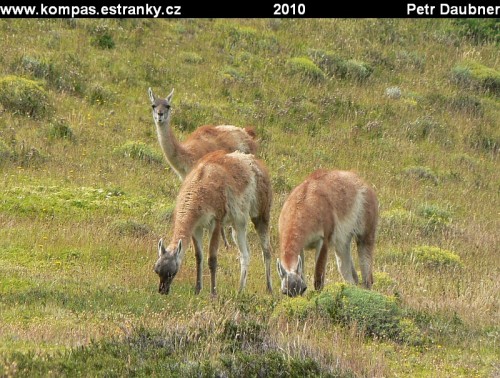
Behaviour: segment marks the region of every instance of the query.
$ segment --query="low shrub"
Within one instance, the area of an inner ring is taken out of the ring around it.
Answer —
[[[425,67],[426,59],[425,55],[422,55],[414,51],[401,50],[401,51],[396,52],[395,57],[395,65],[399,68],[409,68],[414,69],[420,72],[423,72]]]
[[[248,348],[249,346],[262,344],[263,342],[266,331],[266,327],[262,324],[252,320],[243,319],[238,321],[232,320],[226,320],[224,324],[224,328],[220,336],[223,341],[225,341],[229,350],[234,353],[235,351]]]
[[[309,55],[314,62],[325,72],[330,75],[340,79],[351,79],[359,81],[363,81],[370,77],[373,71],[373,68],[365,62],[353,59],[345,59],[330,51],[318,50],[309,50]]]
[[[385,296],[376,292],[363,289],[356,286],[341,284],[335,284],[328,289],[321,292],[315,300],[319,308],[329,313],[334,321],[344,326],[355,326],[366,335],[379,338],[393,339],[397,337],[399,332],[399,321],[401,317],[401,311],[394,297]]]
[[[147,163],[162,163],[163,159],[162,155],[153,150],[150,146],[142,142],[129,141],[121,146],[115,149],[115,153],[119,154],[125,157],[146,162]]]
[[[406,176],[412,177],[418,180],[420,180],[429,181],[435,185],[438,185],[439,181],[438,177],[435,172],[430,169],[431,168],[420,166],[412,166],[404,169],[403,172]]]
[[[412,249],[410,256],[413,263],[423,265],[430,268],[462,268],[463,264],[459,256],[452,252],[447,250],[442,249],[438,247],[430,246],[419,246]]]
[[[384,295],[374,291],[343,283],[328,284],[321,292],[310,292],[307,296],[283,299],[275,308],[273,314],[275,318],[284,317],[288,319],[293,318],[302,320],[311,316],[320,316],[329,320],[333,323],[345,327],[354,327],[361,333],[370,337],[391,340],[410,344],[421,343],[423,339],[420,335],[420,331],[411,319],[406,319],[396,297]]]
[[[242,73],[237,69],[234,67],[230,66],[226,66],[222,72],[222,74],[223,82],[227,84],[227,83],[238,82],[243,81],[244,77]]]
[[[101,49],[113,49],[115,46],[115,42],[113,37],[111,28],[105,24],[101,24],[94,27],[91,31],[92,36],[91,43],[95,46]]]
[[[79,94],[82,94],[85,88],[85,79],[81,64],[74,55],[69,54],[63,58],[63,62],[53,62],[27,55],[23,56],[14,62],[12,69],[21,74],[40,79],[45,80],[48,86],[62,92],[67,91]]]
[[[420,117],[414,121],[406,124],[405,127],[407,133],[407,137],[412,141],[427,140],[441,141],[446,135],[446,131],[444,127],[438,121],[431,117],[425,116],[424,117]]]
[[[452,79],[458,84],[467,87],[479,88],[498,96],[500,93],[500,71],[483,65],[474,61],[464,61],[452,69]]]
[[[374,69],[368,64],[364,62],[357,60],[352,59],[345,62],[346,72],[346,77],[360,82],[364,81],[370,77]]]
[[[58,118],[50,122],[48,132],[49,139],[64,139],[74,141],[74,135],[73,131],[70,126],[66,120],[62,118]]]
[[[297,74],[302,76],[307,79],[317,82],[321,81],[325,79],[325,74],[313,61],[306,57],[297,57],[289,59],[286,63],[286,67],[289,73],[293,74]]]
[[[420,220],[422,231],[427,234],[438,231],[443,231],[451,225],[452,219],[452,215],[450,211],[439,206],[434,204],[426,204],[419,207],[416,212],[419,217],[420,215]]]
[[[115,95],[108,89],[98,84],[91,86],[87,91],[87,98],[90,104],[97,105],[103,105],[112,101]]]
[[[40,83],[31,80],[16,76],[5,76],[0,79],[0,104],[8,111],[14,114],[18,114],[36,118],[39,118],[49,113],[52,108],[50,103],[48,94]]]
[[[309,55],[318,66],[329,75],[336,76],[343,79],[346,75],[347,71],[345,64],[345,60],[336,54],[330,51],[318,50],[310,50]]]

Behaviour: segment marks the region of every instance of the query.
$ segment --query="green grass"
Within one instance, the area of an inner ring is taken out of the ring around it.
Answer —
[[[40,20],[0,19],[0,226],[0,376],[242,376],[319,376],[332,377],[389,376],[488,377],[500,374],[499,282],[499,199],[500,105],[498,97],[498,40],[495,25],[488,20],[414,19],[110,19]],[[278,276],[273,270],[274,295],[266,295],[261,253],[256,233],[250,227],[251,264],[246,291],[238,296],[239,264],[235,246],[219,250],[218,299],[210,299],[206,262],[202,294],[194,296],[196,263],[190,248],[168,297],[157,294],[158,279],[153,270],[159,237],[170,237],[179,178],[168,166],[158,144],[146,88],[165,95],[174,87],[172,126],[180,140],[202,124],[230,124],[254,127],[260,139],[259,157],[269,166],[275,198],[272,210],[271,241],[275,258],[279,254],[277,219],[288,192],[316,168],[353,169],[373,185],[378,194],[381,216],[375,254],[373,292],[341,284],[332,252],[326,274],[326,290],[317,294],[313,289],[313,252],[306,252],[305,273],[309,288],[304,297],[291,300],[280,294]]]

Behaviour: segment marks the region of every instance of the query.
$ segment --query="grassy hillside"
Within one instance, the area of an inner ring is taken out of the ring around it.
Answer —
[[[152,376],[289,376],[378,377],[387,376],[491,377],[500,375],[500,232],[500,72],[498,26],[493,20],[411,19],[192,19],[188,20],[98,19],[94,20],[0,20],[0,286],[0,376]],[[305,265],[309,288],[305,297],[291,300],[279,294],[278,274],[273,270],[274,296],[266,294],[262,258],[254,229],[250,229],[251,267],[245,294],[236,296],[239,268],[236,246],[219,250],[218,299],[210,300],[207,263],[204,291],[194,296],[195,268],[193,253],[190,249],[167,297],[157,294],[158,279],[152,269],[159,237],[171,237],[173,208],[181,182],[165,162],[158,144],[146,88],[165,96],[175,87],[172,122],[180,140],[201,124],[253,125],[261,139],[259,155],[270,169],[275,197],[272,213],[273,260],[278,254],[277,218],[288,192],[317,167],[355,170],[376,188],[381,216],[375,254],[375,285],[371,292],[342,285],[332,254],[327,269],[327,288],[320,294],[312,291],[313,253],[307,253]]]

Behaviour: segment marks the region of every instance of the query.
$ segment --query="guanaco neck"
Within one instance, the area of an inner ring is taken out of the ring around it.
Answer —
[[[183,181],[189,170],[188,154],[181,144],[176,138],[170,126],[170,114],[162,121],[157,121],[155,118],[155,123],[159,142],[164,154],[170,165]]]
[[[199,211],[198,211],[191,207],[189,203],[185,203],[181,200],[182,205],[176,210],[175,214],[173,235],[171,241],[172,245],[176,246],[178,242],[181,238],[184,249],[183,253],[188,247],[191,239],[197,222],[200,216]]]
[[[282,264],[288,271],[294,270],[297,266],[298,261],[298,257],[301,253],[305,246],[305,242],[304,237],[301,236],[300,233],[296,233],[292,231],[293,232],[288,233],[287,237],[282,237],[280,241],[281,258]]]

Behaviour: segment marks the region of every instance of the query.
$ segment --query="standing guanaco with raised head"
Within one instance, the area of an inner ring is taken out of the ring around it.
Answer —
[[[316,257],[314,279],[315,290],[321,290],[324,286],[328,247],[334,247],[338,270],[345,281],[354,284],[358,284],[358,276],[351,256],[351,243],[353,236],[356,241],[363,286],[370,289],[373,283],[372,267],[375,237],[378,220],[378,203],[375,191],[356,174],[349,171],[340,171],[316,170],[292,191],[283,206],[279,219],[280,256],[277,261],[278,274],[281,280],[281,291],[290,296],[302,294],[307,288],[304,278],[304,249],[316,248]]]
[[[169,244],[165,246],[162,239],[158,243],[158,258],[153,269],[160,276],[159,293],[168,294],[173,280],[179,270],[190,239],[194,242],[197,271],[195,293],[198,294],[202,288],[202,267],[203,253],[202,244],[203,230],[208,229],[210,237],[208,262],[211,280],[211,296],[217,295],[216,285],[217,253],[222,226],[229,223],[233,229],[233,236],[239,249],[241,270],[240,275],[239,292],[243,290],[246,284],[250,255],[247,240],[247,226],[249,218],[253,222],[261,244],[264,261],[267,287],[268,292],[272,292],[270,265],[271,250],[269,232],[270,213],[272,201],[272,190],[268,172],[263,163],[252,155],[239,152],[228,153],[217,151],[203,157],[184,180],[177,198],[174,219],[173,235]]]
[[[201,126],[188,136],[184,142],[178,141],[174,134],[170,125],[171,117],[171,106],[174,90],[165,98],[161,98],[155,95],[150,87],[148,89],[148,94],[152,105],[153,117],[156,127],[158,140],[164,154],[169,164],[179,177],[183,180],[193,167],[198,160],[208,153],[218,150],[223,150],[227,152],[240,151],[246,153],[256,154],[258,146],[256,139],[256,135],[252,128],[244,128],[228,125],[213,126],[209,125]]]

